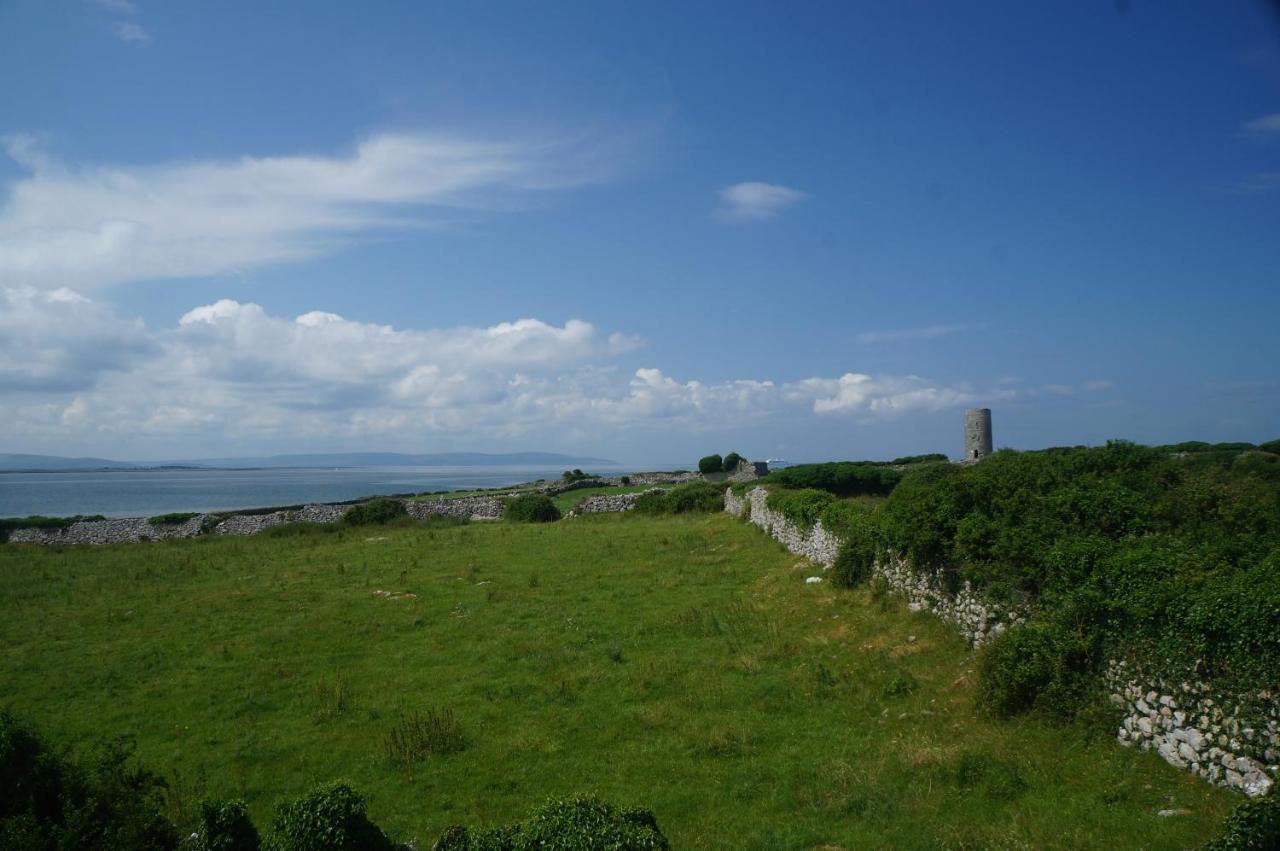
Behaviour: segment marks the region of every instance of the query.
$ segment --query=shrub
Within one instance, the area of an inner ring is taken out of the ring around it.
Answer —
[[[390,761],[406,765],[412,764],[433,755],[444,755],[464,751],[467,745],[465,733],[451,710],[430,708],[425,714],[415,713],[403,716],[388,734],[385,745],[385,751]]]
[[[615,851],[654,851],[671,847],[650,811],[642,809],[622,809],[593,797],[576,797],[569,799],[551,799],[536,809],[520,824],[488,831],[471,832],[464,827],[456,826],[448,828],[432,847],[438,851],[533,851],[540,848],[549,851],[592,851],[597,848]]]
[[[811,529],[820,518],[824,510],[834,502],[834,498],[829,492],[809,489],[803,490],[771,489],[765,502],[769,508],[780,513],[789,520],[804,529]]]
[[[74,762],[55,753],[40,736],[4,709],[0,710],[0,843],[6,848],[127,848],[142,851],[167,851],[178,845],[179,832],[161,813],[160,791],[165,785],[160,777],[134,762],[132,744],[122,739],[103,744],[83,762]]]
[[[722,459],[722,470],[727,473],[732,473],[736,472],[740,464],[747,460],[735,452],[730,452]]]
[[[266,851],[393,851],[398,847],[366,816],[364,799],[345,782],[335,782],[318,787],[310,793],[278,807],[265,845]]]
[[[561,519],[561,512],[550,498],[542,494],[529,493],[517,496],[506,500],[503,515],[504,519],[516,522],[536,523],[557,521]]]
[[[377,498],[352,506],[343,513],[341,520],[342,524],[358,526],[362,525],[385,524],[407,515],[405,504],[400,500],[388,498]]]
[[[702,512],[715,512],[723,509],[723,490],[707,482],[689,482],[664,491],[656,490],[640,494],[635,503],[635,510],[641,513],[654,515]]]
[[[1223,835],[1205,845],[1203,851],[1272,851],[1280,847],[1280,795],[1273,794],[1248,800],[1238,804],[1227,818]]]
[[[892,465],[901,466],[924,463],[937,463],[949,461],[948,456],[942,453],[930,453],[896,458],[887,463]]]
[[[201,803],[200,823],[191,846],[192,851],[259,851],[261,844],[260,835],[250,819],[244,802],[239,800],[226,801],[205,801]]]
[[[565,470],[562,474],[562,481],[566,483],[571,483],[594,477],[585,473],[580,469],[576,468],[572,470]]]
[[[699,460],[698,465],[699,471],[704,474],[711,474],[718,473],[723,471],[723,460],[721,456],[717,454],[705,456]]]
[[[797,465],[770,472],[770,482],[794,489],[818,489],[843,497],[866,495],[886,495],[891,492],[901,479],[903,475],[891,467],[871,462],[826,462],[828,463]]]
[[[1257,447],[1261,450],[1275,454],[1280,454],[1280,439],[1264,442]]]
[[[622,486],[630,486],[631,482],[631,478],[625,475],[620,477],[620,482]]]
[[[148,518],[148,523],[153,526],[173,526],[180,525],[193,518],[200,515],[195,512],[174,512],[155,516]]]

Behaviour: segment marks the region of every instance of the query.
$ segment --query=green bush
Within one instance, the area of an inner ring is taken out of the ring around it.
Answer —
[[[260,851],[261,839],[258,831],[250,819],[244,802],[239,800],[226,801],[205,801],[201,803],[200,823],[190,847],[192,851]]]
[[[901,466],[925,463],[939,463],[949,461],[948,456],[942,453],[929,453],[924,454],[900,457],[894,459],[887,463],[897,466]]]
[[[536,809],[522,823],[493,830],[472,832],[461,826],[449,827],[432,847],[436,851],[566,851],[654,851],[671,847],[650,811],[640,809],[622,809],[593,797],[576,797],[571,799],[551,799]]]
[[[386,524],[407,515],[405,503],[400,500],[388,498],[377,498],[353,505],[342,514],[341,519],[342,524],[356,526],[365,525]]]
[[[812,489],[823,490],[840,497],[868,495],[886,495],[891,492],[901,479],[903,475],[890,466],[868,462],[829,462],[825,463],[798,465],[771,471],[769,477],[771,483],[794,489]]]
[[[717,454],[705,456],[699,460],[698,465],[699,471],[704,474],[711,474],[718,473],[723,471],[723,460],[721,456]]]
[[[1007,718],[1032,710],[1048,715],[1070,718],[1086,704],[1089,693],[1098,687],[1096,679],[1102,660],[1097,651],[1097,635],[1075,631],[1069,625],[1071,614],[1065,613],[1058,622],[1032,621],[1012,627],[988,643],[982,654],[979,667],[979,691],[981,703],[998,717]]]
[[[561,513],[553,500],[542,494],[529,493],[520,495],[506,500],[503,516],[506,520],[529,523],[553,522],[561,519]]]
[[[179,832],[162,814],[163,779],[133,761],[133,746],[123,738],[102,744],[83,761],[75,762],[54,752],[38,734],[14,717],[8,709],[0,709],[0,847],[18,849],[74,849],[125,848],[141,851],[168,851],[178,845]]]
[[[737,471],[739,464],[747,460],[736,452],[730,452],[722,459],[722,470],[727,473],[733,473]]]
[[[821,517],[823,512],[836,500],[830,493],[822,490],[791,490],[776,488],[770,490],[766,499],[766,504],[769,509],[780,513],[793,523],[804,529],[811,529]]]
[[[565,470],[562,474],[562,481],[566,483],[571,483],[594,477],[585,473],[580,469],[576,468],[572,470]]]
[[[364,798],[344,782],[334,782],[319,787],[304,796],[282,804],[277,808],[265,846],[266,851],[395,851],[398,847],[366,815]]]
[[[688,482],[663,491],[652,491],[641,494],[635,502],[635,510],[641,513],[651,515],[716,512],[723,509],[723,490],[710,483],[704,482]]]
[[[1274,792],[1269,795],[1245,801],[1236,806],[1227,819],[1223,835],[1203,846],[1204,851],[1273,851],[1280,848],[1280,795]]]
[[[173,526],[180,525],[193,518],[200,515],[195,512],[177,512],[153,516],[148,519],[148,523],[153,526]]]
[[[1274,440],[1259,444],[1258,448],[1263,451],[1275,454],[1280,454],[1280,439]]]

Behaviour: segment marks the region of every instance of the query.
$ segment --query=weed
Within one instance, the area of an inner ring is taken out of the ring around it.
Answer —
[[[465,750],[468,744],[466,735],[451,709],[430,708],[424,713],[413,712],[402,716],[387,734],[385,741],[385,752],[389,761],[401,765],[411,765],[432,756],[452,754]]]

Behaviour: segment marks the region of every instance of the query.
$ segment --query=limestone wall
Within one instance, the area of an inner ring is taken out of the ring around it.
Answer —
[[[588,497],[570,511],[568,516],[572,516],[593,513],[622,512],[634,510],[636,501],[646,493],[661,492],[665,488],[651,488],[643,492],[620,494],[605,494]]]
[[[954,625],[975,648],[1023,618],[1019,613],[989,604],[966,583],[954,593],[945,588],[933,575],[913,572],[906,560],[891,554],[888,558],[878,560],[872,570],[896,592],[905,597],[912,611],[928,610]],[[835,563],[842,541],[823,527],[820,519],[810,531],[802,529],[780,513],[767,507],[767,488],[757,486],[741,497],[727,489],[725,496],[726,511],[739,516],[748,509],[750,522],[759,526],[793,552],[827,568]]]
[[[1191,676],[1174,682],[1152,676],[1134,664],[1113,660],[1105,677],[1113,703],[1123,715],[1116,737],[1121,744],[1155,750],[1170,764],[1193,772],[1210,782],[1234,788],[1252,796],[1267,794],[1280,774],[1280,705],[1272,691],[1262,690],[1245,694],[1222,694]],[[948,592],[932,575],[915,573],[905,559],[893,554],[875,564],[874,573],[905,598],[911,610],[928,610],[956,626],[971,645],[976,648],[1011,625],[1026,619],[1024,614],[990,604],[967,583],[955,593]],[[742,497],[729,490],[725,495],[725,510],[739,517],[749,510],[751,520],[794,552],[828,568],[833,564],[841,542],[817,525],[808,533],[766,506],[767,490],[759,486]]]
[[[1155,677],[1126,662],[1113,661],[1107,673],[1111,701],[1124,714],[1116,737],[1121,744],[1156,750],[1168,763],[1191,771],[1216,784],[1229,786],[1252,796],[1269,793],[1280,770],[1280,708],[1270,691],[1258,691],[1243,695],[1220,695],[1208,684],[1191,677],[1175,683]]]

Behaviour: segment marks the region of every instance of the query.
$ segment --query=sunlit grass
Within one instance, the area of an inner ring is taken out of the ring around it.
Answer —
[[[188,822],[202,794],[243,795],[263,825],[277,799],[342,776],[371,797],[371,816],[395,836],[430,842],[447,824],[491,825],[510,822],[549,795],[593,790],[610,800],[650,807],[677,848],[1193,847],[1213,833],[1233,799],[1145,753],[1135,753],[1077,727],[988,720],[974,711],[973,659],[958,638],[936,620],[859,592],[803,582],[816,571],[752,528],[725,516],[654,518],[630,515],[585,517],[546,525],[486,524],[431,529],[402,525],[91,548],[0,547],[0,694],[57,741],[82,746],[113,734],[134,735],[143,758],[171,780],[171,815]],[[405,748],[415,737],[456,743]],[[1189,815],[1160,819],[1158,809],[1187,808]],[[435,717],[424,732],[405,723]]]

